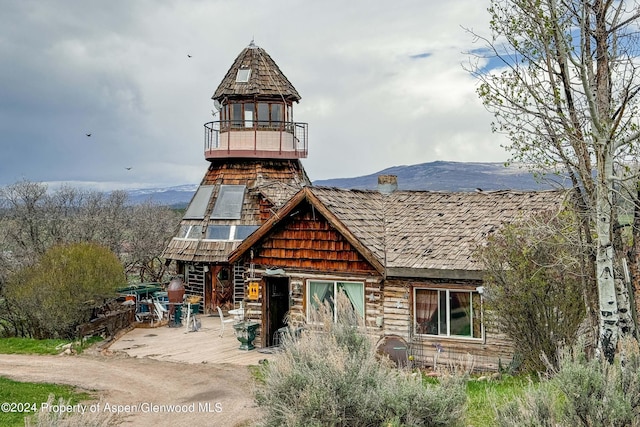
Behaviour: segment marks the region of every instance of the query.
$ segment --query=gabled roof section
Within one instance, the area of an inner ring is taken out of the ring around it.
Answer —
[[[377,269],[386,276],[405,277],[423,277],[477,279],[481,278],[483,267],[474,260],[474,251],[494,231],[506,223],[513,222],[541,211],[559,211],[563,208],[567,191],[548,191],[528,192],[510,191],[453,193],[422,191],[396,191],[391,194],[382,194],[376,191],[315,187],[306,187],[298,193],[277,213],[231,254],[229,261],[236,262],[245,251],[266,235],[281,219],[286,217],[302,200],[307,200]]]
[[[290,213],[301,203],[305,200],[313,206],[319,213],[323,215],[332,226],[345,237],[345,238],[380,274],[384,274],[384,263],[380,260],[379,255],[372,252],[368,244],[362,242],[350,229],[345,226],[335,213],[333,209],[325,205],[318,196],[317,192],[318,188],[312,187],[305,187],[295,195],[278,211],[264,224],[255,232],[240,244],[237,249],[230,254],[229,259],[230,263],[236,262],[243,254],[264,237],[282,220],[287,218]],[[381,222],[377,219],[372,218],[363,222],[374,227]],[[372,244],[373,248],[381,245]]]
[[[293,86],[265,50],[252,43],[240,53],[211,98],[220,101],[226,97],[231,98],[249,96],[253,95],[283,98],[289,101],[299,101],[301,97]]]
[[[453,192],[396,191],[385,199],[385,247],[387,274],[391,276],[404,276],[417,275],[416,271],[431,275],[436,271],[463,272],[482,272],[483,268],[475,259],[474,254],[476,248],[485,242],[487,237],[506,223],[511,223],[543,211],[560,211],[564,206],[566,191],[540,191],[532,192],[510,191],[480,192]],[[474,278],[479,278],[482,274],[476,274]]]
[[[284,204],[300,190],[301,185],[293,185],[289,183],[278,180],[260,180],[252,191],[262,195],[266,199],[277,209],[281,208]]]

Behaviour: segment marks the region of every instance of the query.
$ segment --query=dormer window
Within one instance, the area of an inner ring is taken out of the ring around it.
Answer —
[[[245,69],[238,69],[236,77],[236,82],[239,83],[245,83],[249,81],[251,71],[250,67]]]

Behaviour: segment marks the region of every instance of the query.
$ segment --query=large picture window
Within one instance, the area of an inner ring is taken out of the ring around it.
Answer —
[[[344,293],[348,298],[355,311],[364,319],[364,283],[360,282],[324,281],[309,281],[307,287],[308,309],[307,318],[311,309],[317,310],[320,304],[328,302],[334,314],[334,320],[337,320],[337,313],[335,307],[335,296],[340,292]]]
[[[429,289],[415,288],[414,293],[414,309],[415,329],[417,334],[457,337],[474,338],[481,339],[483,334],[480,293],[474,291],[439,289]]]

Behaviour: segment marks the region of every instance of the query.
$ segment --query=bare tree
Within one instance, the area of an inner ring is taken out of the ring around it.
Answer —
[[[141,281],[164,281],[167,268],[160,258],[163,249],[174,234],[179,218],[178,213],[168,207],[156,205],[149,202],[135,206],[129,205],[127,192],[121,191],[106,193],[81,190],[65,186],[50,191],[45,184],[22,181],[0,189],[0,327],[8,335],[23,335],[28,333],[22,308],[12,300],[5,298],[8,284],[15,281],[17,276],[34,269],[48,250],[55,246],[83,243],[97,244],[108,249],[116,256],[129,275],[137,277]],[[122,276],[123,285],[126,279]]]
[[[24,261],[32,260],[45,252],[47,246],[42,227],[44,220],[42,206],[46,197],[47,185],[25,181],[21,181],[4,188],[0,189],[0,198],[5,206],[2,212],[5,225],[6,240],[11,242],[11,247],[6,249],[12,251],[14,258]]]
[[[0,264],[5,261],[17,269],[26,264],[33,264],[49,247],[59,244],[86,242],[94,242],[106,247],[116,254],[129,273],[134,273],[142,281],[161,281],[166,269],[159,257],[168,241],[173,235],[180,218],[172,209],[149,202],[136,206],[129,205],[126,191],[115,191],[108,193],[82,190],[66,186],[50,191],[45,184],[21,181],[15,184],[0,189],[0,235]]]
[[[160,257],[162,252],[175,233],[180,217],[177,212],[168,207],[156,205],[149,200],[139,205],[133,206],[131,212],[131,220],[128,227],[127,240],[127,246],[123,257],[126,273],[138,275],[140,282],[151,281],[162,281],[167,269],[166,265]]]
[[[630,159],[636,157],[639,137],[638,118],[638,94],[640,90],[637,60],[639,49],[637,28],[640,8],[635,2],[602,0],[492,0],[489,8],[491,37],[483,37],[473,32],[486,46],[473,52],[480,58],[471,68],[481,83],[478,92],[485,105],[495,116],[494,131],[507,133],[511,143],[506,147],[513,155],[513,160],[523,162],[539,169],[561,170],[569,176],[576,192],[574,205],[584,216],[585,237],[595,236],[593,243],[599,331],[598,349],[611,361],[620,335],[634,333],[635,327],[630,314],[629,293],[620,273],[621,247],[614,247],[614,235],[618,224],[615,207],[618,188]],[[487,60],[492,64],[500,63],[500,69],[487,70]]]

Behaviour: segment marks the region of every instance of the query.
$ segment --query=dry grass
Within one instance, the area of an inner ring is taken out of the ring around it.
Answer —
[[[70,401],[60,398],[56,401],[53,395],[49,395],[46,404],[46,408],[52,408],[49,410],[40,409],[34,416],[25,418],[25,427],[74,427],[78,426],[89,427],[110,427],[119,425],[122,420],[117,414],[96,410],[90,410],[90,408],[101,408],[105,406],[100,403],[85,403],[73,405]],[[81,407],[78,405],[83,405],[84,411],[76,409]],[[71,408],[71,411],[61,410],[61,408]]]

